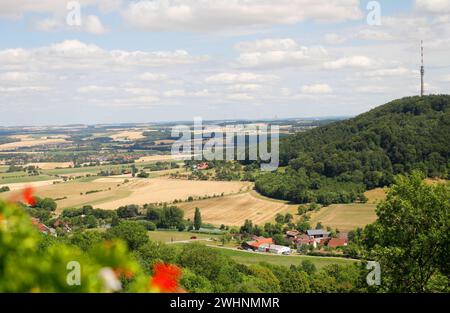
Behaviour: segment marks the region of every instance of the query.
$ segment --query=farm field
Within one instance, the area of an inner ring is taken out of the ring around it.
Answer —
[[[57,199],[58,206],[58,210],[71,207],[80,207],[84,205],[90,204],[98,208],[112,210],[124,205],[135,204],[142,205],[148,203],[171,202],[175,200],[185,200],[189,197],[200,197],[218,195],[222,193],[227,194],[239,193],[252,187],[251,183],[237,182],[219,182],[176,180],[164,178],[152,178],[146,179],[138,178],[116,177],[90,177],[85,179],[81,179],[53,184],[53,180],[39,182],[14,184],[8,185],[12,191],[0,194],[0,197],[6,199],[14,197],[18,190],[28,186],[34,186],[36,196]],[[169,171],[152,172],[155,176],[165,174]],[[130,181],[125,183],[125,178]]]
[[[375,204],[378,203],[386,198],[386,193],[384,189],[382,188],[374,188],[376,189],[369,190],[364,193],[368,200],[367,203],[371,204]]]
[[[222,197],[183,203],[178,206],[184,210],[187,217],[193,217],[194,213],[196,207],[200,208],[203,221],[215,225],[241,226],[248,219],[252,220],[253,224],[264,224],[262,223],[273,221],[277,213],[284,214],[288,212],[293,214],[297,212],[297,205],[291,205],[281,201],[273,200],[260,196],[256,192],[253,191],[244,193]]]
[[[59,168],[68,168],[73,166],[73,162],[37,162],[35,163],[29,163],[25,165],[26,167],[30,166],[34,166],[39,168],[43,170],[51,170]]]
[[[14,150],[19,148],[32,147],[36,146],[45,145],[68,142],[65,138],[59,137],[34,137],[27,135],[20,135],[11,137],[19,141],[9,143],[1,144],[0,146],[0,150]]]
[[[160,230],[156,230],[158,231],[152,231],[148,232],[148,235],[150,239],[156,241],[166,243],[168,243],[172,241],[182,241],[189,240],[193,236],[197,237],[197,239],[202,240],[204,240],[212,238],[219,238],[220,236],[221,235],[210,234],[206,234],[190,232],[168,231]]]
[[[302,261],[307,260],[313,262],[318,269],[319,269],[331,264],[348,265],[358,262],[358,261],[350,259],[341,258],[319,257],[312,256],[292,255],[288,256],[280,255],[276,255],[264,253],[242,251],[234,249],[224,248],[217,248],[222,254],[230,257],[237,262],[247,265],[257,264],[262,262],[266,262],[271,264],[287,266],[294,265],[301,265]]]
[[[105,201],[111,199],[115,199],[128,196],[130,194],[129,190],[121,185],[118,187],[118,182],[106,182],[78,181],[62,182],[55,184],[51,181],[44,181],[30,184],[20,184],[8,185],[12,191],[1,194],[0,197],[5,198],[14,197],[17,193],[17,191],[22,189],[27,186],[32,186],[35,190],[35,194],[39,197],[43,198],[47,197],[55,199],[58,205],[58,211],[65,208],[72,207],[80,207],[87,204],[94,204],[99,201]]]
[[[348,231],[353,230],[359,227],[363,227],[368,224],[373,223],[377,218],[375,211],[376,207],[376,204],[364,204],[354,203],[350,204],[334,204],[320,209],[320,211],[312,213],[310,222],[313,227],[320,221],[325,227],[328,226],[335,229],[337,228],[341,231]]]
[[[23,172],[17,172],[13,173],[0,173],[0,187],[5,185],[10,186],[13,184],[27,183],[31,183],[45,181],[52,180],[55,178],[54,177],[47,175],[28,175],[27,173]]]
[[[122,131],[118,133],[115,133],[109,136],[111,138],[116,141],[119,140],[137,140],[145,138],[144,134],[143,136],[143,131],[127,130],[126,131]]]
[[[115,209],[118,207],[129,204],[135,204],[142,205],[146,203],[150,203],[171,202],[175,200],[185,200],[189,197],[200,197],[224,194],[234,194],[251,188],[251,184],[247,182],[227,182],[205,181],[199,181],[179,180],[160,178],[140,180],[135,183],[126,187],[130,189],[131,193],[127,198],[99,203],[96,206],[103,209]]]

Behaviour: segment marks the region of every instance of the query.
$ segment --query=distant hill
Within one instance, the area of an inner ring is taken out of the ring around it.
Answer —
[[[390,185],[395,174],[406,173],[418,168],[431,177],[449,178],[450,168],[449,158],[450,150],[450,95],[434,95],[423,97],[409,97],[393,101],[349,120],[341,121],[291,136],[282,140],[280,147],[280,165],[288,167],[282,171],[260,176],[256,181],[256,189],[267,196],[299,202],[339,203],[353,201],[358,198],[365,189]]]

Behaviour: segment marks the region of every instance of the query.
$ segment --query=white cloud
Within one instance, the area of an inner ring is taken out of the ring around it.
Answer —
[[[354,90],[358,91],[357,92],[369,94],[378,94],[385,93],[389,91],[389,88],[385,86],[379,86],[371,85],[369,86],[359,86],[353,89]]]
[[[297,43],[293,39],[289,38],[283,39],[268,39],[251,41],[247,41],[238,43],[235,47],[238,51],[243,52],[254,52],[271,51],[278,50],[287,51],[296,50],[298,47]]]
[[[337,60],[329,62],[326,62],[324,65],[325,69],[332,69],[353,68],[359,68],[366,69],[373,68],[376,64],[376,62],[372,59],[366,56],[353,56],[351,57],[347,57],[341,58]]]
[[[394,40],[395,38],[394,36],[386,32],[372,29],[364,29],[360,31],[359,32],[357,36],[357,37],[361,39],[368,40],[387,41]]]
[[[164,81],[169,79],[168,75],[164,74],[160,74],[147,72],[140,75],[139,74],[139,79],[145,81]]]
[[[255,98],[245,93],[233,93],[235,94],[231,94],[226,97],[228,100],[237,101],[251,101]]]
[[[65,15],[68,11],[67,6],[68,1],[54,0],[17,0],[13,1],[0,1],[0,17],[14,18],[17,19],[22,17],[26,13],[45,13],[57,16]],[[80,4],[82,9],[89,7],[98,7],[103,12],[109,12],[119,10],[122,6],[124,0],[76,0]]]
[[[97,16],[93,15],[90,15],[83,19],[82,24],[83,29],[90,33],[99,35],[104,33],[107,31],[106,30],[101,21]]]
[[[0,73],[0,81],[13,83],[20,82],[26,82],[35,81],[38,79],[39,75],[35,73],[25,72],[3,72],[5,73]]]
[[[242,92],[248,92],[261,90],[263,87],[262,85],[256,84],[237,84],[228,87],[228,90],[239,93]]]
[[[18,49],[0,50],[0,65],[7,67],[27,67],[40,68],[47,71],[53,69],[95,69],[102,68],[106,70],[110,70],[116,67],[122,71],[132,67],[153,67],[168,66],[198,63],[207,60],[206,56],[194,57],[184,50],[166,51],[153,51],[149,52],[145,51],[105,50],[93,44],[88,44],[75,40],[66,40],[66,41],[48,46],[26,50],[22,49]]]
[[[381,69],[370,71],[365,72],[364,75],[370,77],[382,77],[401,76],[414,74],[414,71],[403,67],[399,67],[397,68]]]
[[[443,13],[450,13],[450,1],[446,0],[416,0],[415,3],[415,7],[419,10],[423,10],[430,13],[442,14]]]
[[[77,89],[78,92],[81,93],[97,93],[108,92],[112,92],[116,90],[116,88],[111,86],[103,86],[93,85],[89,85],[87,86],[83,86]]]
[[[322,46],[312,47],[299,46],[293,39],[268,39],[264,40],[242,42],[236,45],[236,48],[241,51],[238,61],[240,66],[245,67],[263,67],[286,66],[297,66],[314,64],[324,60],[328,57],[328,53]]]
[[[182,97],[205,97],[210,95],[210,92],[206,89],[198,91],[190,91],[190,92],[183,89],[175,89],[173,90],[169,90],[164,92],[163,94],[164,96],[169,98]]]
[[[306,85],[302,86],[302,93],[309,94],[328,94],[333,92],[332,88],[327,84],[314,84],[312,85]]]
[[[223,84],[246,83],[263,83],[275,81],[280,78],[274,75],[268,75],[249,73],[220,73],[206,78],[207,83]]]
[[[148,31],[213,31],[242,28],[259,28],[279,24],[294,24],[305,20],[328,21],[339,21],[354,20],[362,18],[358,0],[280,0],[276,1],[268,0],[247,0],[243,1],[217,0],[213,1],[207,0],[180,0],[176,1],[162,0],[146,1],[142,0],[134,3],[130,3],[123,15],[127,22],[134,27]]]
[[[345,36],[334,33],[329,33],[324,36],[324,40],[327,44],[331,44],[335,45],[336,44],[340,44],[344,43],[349,39]]]

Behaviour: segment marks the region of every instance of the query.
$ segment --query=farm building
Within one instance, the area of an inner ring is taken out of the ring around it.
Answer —
[[[55,237],[57,237],[57,234],[55,229],[47,227],[45,224],[41,223],[39,219],[37,218],[32,218],[31,221],[34,226],[42,233],[47,235],[51,235]]]
[[[277,254],[289,254],[291,250],[289,247],[272,244],[260,244],[258,250],[260,252],[267,252]]]
[[[254,240],[246,242],[243,245],[244,248],[248,248],[254,250],[258,250],[261,245],[264,244],[273,244],[273,240],[272,238],[268,238],[262,237],[253,236],[252,239]]]
[[[328,241],[327,246],[333,248],[347,246],[347,242],[348,243],[346,239],[336,238],[332,238]]]
[[[318,244],[320,240],[329,237],[330,232],[324,231],[326,230],[319,229],[316,229],[312,230],[307,230],[307,234],[309,237],[315,239]]]

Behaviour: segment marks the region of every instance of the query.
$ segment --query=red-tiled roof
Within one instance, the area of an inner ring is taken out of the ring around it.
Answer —
[[[328,243],[328,247],[338,247],[345,246],[347,244],[347,240],[346,239],[336,238],[331,238]]]
[[[253,241],[247,242],[247,245],[256,249],[262,244],[273,244],[273,239],[271,238],[259,237],[255,236],[251,239],[255,239]]]

